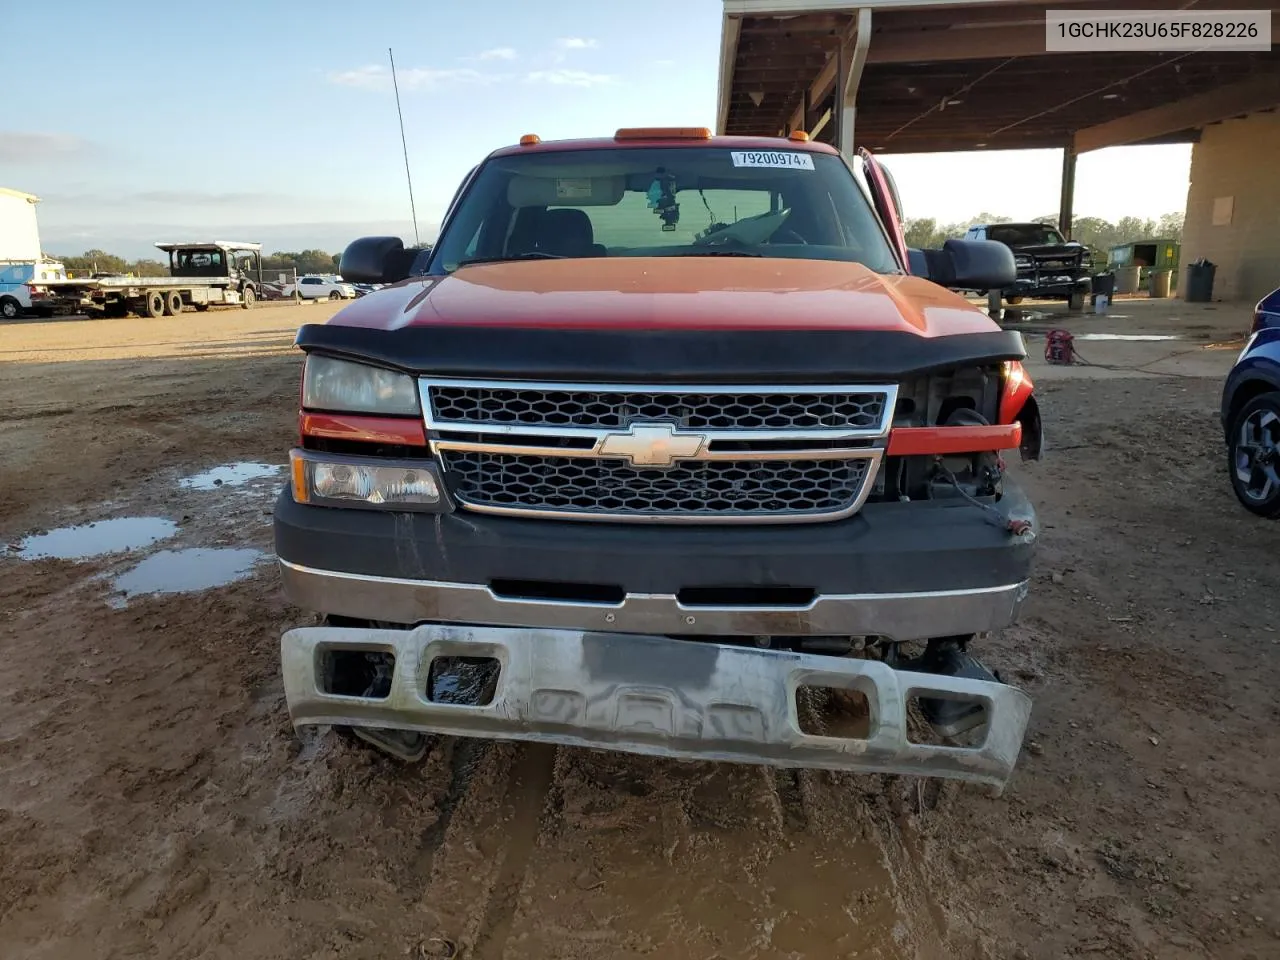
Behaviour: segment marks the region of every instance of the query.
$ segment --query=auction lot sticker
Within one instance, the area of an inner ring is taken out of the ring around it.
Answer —
[[[814,170],[813,158],[808,152],[790,151],[731,151],[733,167],[757,167]]]

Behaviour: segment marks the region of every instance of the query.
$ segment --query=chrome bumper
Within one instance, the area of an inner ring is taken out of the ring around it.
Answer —
[[[670,594],[628,594],[620,603],[592,603],[499,597],[488,586],[358,575],[305,567],[281,560],[280,568],[285,590],[291,601],[305,609],[355,618],[405,624],[436,622],[669,635],[883,636],[900,641],[981,633],[999,629],[1012,624],[1027,593],[1027,581],[980,589],[888,594],[848,594],[819,596],[807,605],[786,607],[687,606]]]
[[[1024,692],[1003,684],[896,671],[881,662],[782,652],[659,637],[538,629],[426,625],[410,630],[317,627],[288,630],[281,641],[283,679],[290,715],[295,726],[335,724],[601,748],[656,756],[948,778],[987,784],[999,794],[1013,772],[1032,706]],[[985,737],[977,747],[924,745],[908,740],[907,704],[913,696],[980,702],[986,709]],[[795,694],[804,684],[862,692],[871,710],[866,739],[813,736],[800,731]],[[380,699],[324,693],[317,667],[325,650],[391,653],[395,659],[389,694]],[[435,657],[481,657],[497,659],[501,670],[492,702],[482,706],[431,702],[425,686]]]

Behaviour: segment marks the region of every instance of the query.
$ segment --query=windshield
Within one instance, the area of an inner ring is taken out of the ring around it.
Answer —
[[[1024,246],[1061,244],[1065,242],[1061,234],[1051,226],[1036,224],[1001,224],[988,226],[988,239],[1012,246]]]
[[[667,147],[544,152],[499,157],[486,162],[462,198],[434,250],[429,273],[447,273],[466,263],[515,259],[684,256],[743,256],[836,260],[860,263],[881,274],[900,271],[872,208],[850,170],[838,156],[792,150],[748,152],[708,147]]]

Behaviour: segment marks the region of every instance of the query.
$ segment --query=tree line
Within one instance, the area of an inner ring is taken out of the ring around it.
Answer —
[[[1100,266],[1106,263],[1109,251],[1112,247],[1135,241],[1155,238],[1181,241],[1184,218],[1183,212],[1167,213],[1155,220],[1124,216],[1114,223],[1097,217],[1077,217],[1073,219],[1071,238],[1090,248],[1095,263]],[[1012,218],[983,212],[966,222],[940,225],[932,218],[907,218],[904,223],[905,238],[909,247],[920,249],[937,249],[946,239],[962,237],[970,225],[1013,222]],[[1058,218],[1055,213],[1034,218],[1032,222],[1057,226]]]

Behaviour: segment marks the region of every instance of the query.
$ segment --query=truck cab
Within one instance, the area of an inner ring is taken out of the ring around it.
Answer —
[[[185,244],[157,243],[156,247],[168,253],[170,274],[174,277],[206,278],[211,277],[228,277],[233,281],[230,287],[243,295],[247,287],[255,292],[261,288],[261,244],[244,242],[215,241],[208,243],[191,243]]]

